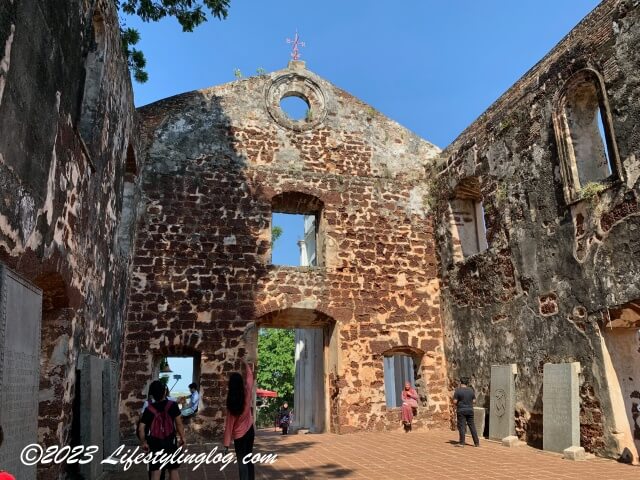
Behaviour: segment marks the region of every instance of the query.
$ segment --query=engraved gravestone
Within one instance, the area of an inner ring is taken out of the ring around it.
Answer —
[[[108,360],[103,360],[103,380],[102,384],[103,398],[103,457],[108,456],[116,450],[119,445],[119,438],[118,397],[118,368],[115,362]]]
[[[543,449],[560,453],[570,447],[580,447],[579,400],[579,384],[580,362],[573,363],[553,364],[548,363],[544,365],[543,392]]]
[[[0,449],[0,466],[21,480],[36,480],[36,466],[24,466],[20,461],[20,453],[25,446],[37,442],[39,375],[40,334],[42,298],[41,290],[20,277],[0,263],[0,423],[4,431],[4,442]]]
[[[104,360],[93,355],[81,354],[78,360],[78,366],[80,381],[80,441],[83,446],[100,446],[100,452],[95,454],[92,462],[80,466],[80,472],[83,477],[92,479],[97,478],[103,473],[103,465],[99,462],[104,454],[103,441],[104,437],[103,410],[103,370]]]
[[[492,365],[491,370],[489,432],[489,438],[499,440],[515,434],[515,423],[514,419],[515,401],[515,376],[517,373],[517,368],[516,364],[510,364],[506,365]]]

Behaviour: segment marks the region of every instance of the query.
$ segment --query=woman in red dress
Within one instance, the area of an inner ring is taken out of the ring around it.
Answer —
[[[402,412],[402,422],[404,426],[407,431],[411,430],[411,425],[414,414],[413,412],[418,406],[418,395],[415,389],[411,387],[410,383],[406,382],[403,390],[401,396],[402,400],[402,404],[401,408]]]
[[[0,467],[0,480],[16,480],[15,477],[7,472],[2,471]],[[0,427],[0,446],[2,445],[3,441],[3,431],[1,425]]]

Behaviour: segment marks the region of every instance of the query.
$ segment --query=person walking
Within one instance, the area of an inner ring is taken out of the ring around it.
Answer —
[[[226,453],[233,439],[240,480],[255,480],[254,464],[250,462],[245,464],[244,460],[247,455],[252,453],[255,435],[253,415],[251,409],[253,396],[254,374],[252,367],[243,359],[245,370],[245,379],[238,371],[230,374],[228,386],[228,393],[226,402],[227,410],[223,442]]]
[[[138,437],[141,443],[142,450],[146,452],[157,452],[162,450],[166,454],[171,454],[184,444],[185,435],[180,410],[176,402],[167,399],[165,385],[156,379],[149,387],[149,393],[155,401],[147,406],[143,414],[138,427]],[[170,480],[180,480],[178,469],[180,465],[176,462],[172,462],[167,465]],[[151,462],[149,466],[152,480],[159,480],[161,475],[160,464]]]
[[[469,379],[465,377],[460,379],[460,386],[454,390],[453,402],[457,410],[457,423],[459,434],[459,443],[455,445],[461,448],[465,446],[466,425],[468,425],[472,436],[475,448],[480,446],[474,420],[474,412],[473,407],[476,401],[475,391],[469,386]]]
[[[278,412],[278,424],[282,430],[282,435],[287,435],[288,431],[291,421],[291,412],[286,401],[280,408]]]

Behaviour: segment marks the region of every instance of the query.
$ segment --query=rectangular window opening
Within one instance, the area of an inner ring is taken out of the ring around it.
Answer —
[[[166,358],[168,367],[163,369],[162,364],[159,372],[158,379],[165,383],[169,389],[169,396],[176,400],[187,398],[191,395],[189,385],[193,383],[199,384],[200,356],[173,356]],[[172,370],[170,371],[162,371],[164,370]],[[185,406],[181,404],[181,408]]]
[[[272,218],[272,265],[305,267],[310,266],[318,266],[317,241],[317,216],[313,215],[280,213],[274,212]]]
[[[451,214],[450,225],[452,237],[454,258],[459,261],[488,249],[488,245],[486,233],[485,211],[481,200],[465,199],[455,198],[450,203]]]

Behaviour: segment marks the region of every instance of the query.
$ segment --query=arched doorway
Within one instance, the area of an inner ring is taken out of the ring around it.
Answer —
[[[293,417],[292,431],[307,430],[315,434],[333,430],[331,419],[336,417],[331,413],[330,396],[330,376],[336,374],[338,354],[335,321],[328,315],[315,309],[299,308],[286,308],[265,314],[256,320],[256,328],[251,330],[248,344],[252,354],[260,361],[258,350],[258,337],[261,329],[277,328],[294,330],[295,340],[294,419]]]

